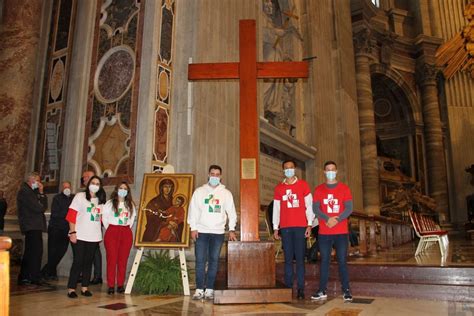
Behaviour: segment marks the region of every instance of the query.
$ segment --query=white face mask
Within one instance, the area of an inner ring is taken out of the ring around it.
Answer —
[[[31,187],[33,190],[38,189],[39,186],[37,182],[36,181],[32,183]]]
[[[326,178],[330,181],[332,181],[336,179],[336,175],[337,171],[327,171],[325,172]]]
[[[90,192],[95,193],[97,193],[99,191],[100,187],[99,185],[91,184],[90,183],[89,188]]]
[[[125,198],[126,197],[128,193],[127,189],[119,189],[118,192],[118,196],[122,198]]]
[[[220,184],[220,179],[219,177],[211,176],[209,178],[209,184],[212,186],[216,186]]]
[[[68,188],[67,188],[63,190],[63,194],[69,197],[71,194],[71,190]]]

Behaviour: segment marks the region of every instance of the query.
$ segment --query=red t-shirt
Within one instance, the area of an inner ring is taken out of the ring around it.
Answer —
[[[352,200],[351,192],[348,186],[340,182],[338,182],[336,186],[331,189],[324,183],[316,187],[313,198],[313,202],[319,202],[321,211],[331,217],[341,215],[344,211],[344,202]],[[334,226],[335,227],[330,228],[326,225],[326,221],[319,217],[319,234],[325,235],[348,234],[348,220],[344,219]]]
[[[308,223],[306,216],[306,207],[304,198],[311,193],[309,186],[306,181],[298,179],[295,183],[291,184],[281,183],[276,186],[274,193],[274,200],[280,201],[280,228],[293,227],[306,227]]]

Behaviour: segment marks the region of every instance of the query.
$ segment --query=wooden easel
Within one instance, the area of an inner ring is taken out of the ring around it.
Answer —
[[[135,256],[134,262],[126,285],[125,294],[131,294],[131,293],[136,276],[141,259],[144,251],[144,247],[140,247],[137,252]],[[183,290],[185,296],[189,296],[190,294],[189,280],[188,275],[184,248],[179,248],[178,250],[180,262]],[[174,174],[174,167],[170,164],[168,164],[163,167],[162,173],[167,174]],[[169,249],[169,254],[171,258],[176,257],[174,253],[175,249]],[[162,247],[158,249],[163,249]]]
[[[136,276],[141,259],[145,248],[141,246],[137,251],[127,283],[125,291],[125,294],[131,294],[131,293]],[[180,262],[182,280],[183,288],[184,295],[189,296],[190,294],[189,280],[188,275],[185,254],[185,248],[179,248],[178,250]],[[175,249],[170,249],[169,251],[170,257],[175,257],[175,252],[174,254]]]

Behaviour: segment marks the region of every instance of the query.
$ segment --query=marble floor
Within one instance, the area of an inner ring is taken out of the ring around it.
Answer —
[[[452,315],[460,316],[474,315],[474,303],[443,301],[387,298],[383,297],[360,297],[354,292],[354,303],[344,303],[341,297],[331,297],[325,302],[313,302],[308,299],[301,301],[296,300],[287,304],[253,304],[231,305],[215,305],[207,301],[194,301],[184,296],[125,295],[107,295],[105,285],[98,285],[89,287],[94,294],[92,298],[80,297],[74,300],[67,298],[66,293],[66,278],[62,277],[57,282],[52,281],[49,286],[18,286],[12,281],[10,301],[10,315],[65,315],[69,316],[78,315],[250,315],[267,314],[290,315],[341,315],[345,316],[358,315]],[[410,243],[389,251],[380,251],[377,256],[367,257],[351,256],[348,264],[381,264],[431,266],[463,266],[470,267],[474,266],[474,240],[453,236],[450,240],[448,257],[442,259],[436,246],[432,246],[422,255],[417,258],[414,257],[416,242]],[[12,279],[16,280],[17,269],[12,266]]]
[[[192,301],[190,297],[176,296],[116,295],[106,295],[106,286],[90,286],[94,294],[91,298],[81,297],[73,300],[66,297],[65,279],[60,279],[57,283],[47,288],[12,293],[10,305],[10,315],[65,315],[69,316],[80,315],[255,315],[266,314],[289,315],[327,315],[331,316],[380,315],[425,315],[429,316],[442,315],[465,316],[474,315],[474,303],[468,303],[398,299],[374,297],[370,298],[355,296],[353,303],[344,303],[341,297],[330,298],[325,302],[313,302],[308,299],[301,301],[295,300],[291,303],[226,305],[215,305],[211,302],[205,301]]]

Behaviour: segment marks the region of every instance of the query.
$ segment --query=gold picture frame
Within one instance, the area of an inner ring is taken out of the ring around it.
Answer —
[[[152,173],[144,175],[143,183],[141,192],[135,240],[135,246],[140,247],[167,248],[182,248],[189,247],[189,226],[187,222],[188,209],[194,186],[194,174],[162,174]]]

